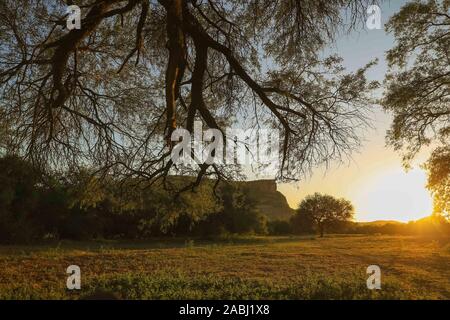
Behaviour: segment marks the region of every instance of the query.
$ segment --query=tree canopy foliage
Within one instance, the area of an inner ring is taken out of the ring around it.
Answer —
[[[236,178],[236,168],[205,164],[185,173],[169,159],[173,145],[169,138],[175,127],[182,126],[192,132],[194,120],[202,120],[207,127],[220,129],[237,124],[255,128],[267,126],[282,130],[279,180],[296,179],[315,165],[342,158],[359,145],[358,128],[367,124],[366,112],[371,90],[376,84],[367,82],[364,74],[371,63],[352,73],[346,73],[339,57],[321,57],[321,50],[340,32],[356,26],[364,15],[369,0],[293,0],[285,1],[187,0],[85,0],[81,1],[5,0],[0,3],[0,127],[5,134],[2,148],[53,168],[71,168],[87,164],[104,172],[127,178],[141,176],[152,182],[173,174],[190,174],[198,177],[192,184],[197,186],[204,176],[226,179]],[[78,4],[82,11],[81,29],[66,30],[66,6],[70,3]],[[345,9],[347,20],[341,15]]]
[[[436,149],[432,154],[425,167],[428,169],[429,174],[427,188],[433,193],[434,207],[434,212],[437,214],[441,214],[450,219],[450,147],[442,147]]]

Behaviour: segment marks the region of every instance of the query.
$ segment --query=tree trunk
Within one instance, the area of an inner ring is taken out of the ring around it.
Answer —
[[[184,74],[186,49],[185,38],[184,32],[182,28],[183,16],[183,0],[174,0],[168,4],[166,8],[167,12],[167,25],[166,27],[168,39],[169,58],[166,71],[166,76],[165,80],[166,84],[165,92],[166,96],[166,110],[167,114],[166,127],[167,144],[171,145],[171,134],[176,128],[176,103],[178,96],[179,86]]]

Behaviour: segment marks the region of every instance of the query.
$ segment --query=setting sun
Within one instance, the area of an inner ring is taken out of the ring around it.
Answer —
[[[392,168],[376,173],[372,176],[367,178],[365,185],[354,189],[354,202],[358,212],[357,218],[361,221],[384,220],[392,220],[405,221],[416,220],[431,214],[432,210],[432,202],[429,193],[425,188],[426,182],[426,176],[425,172],[419,169],[413,169],[407,172],[400,168]]]
[[[316,191],[350,199],[356,208],[355,221],[393,220],[405,222],[419,219],[428,216],[432,213],[432,200],[429,192],[426,188],[426,174],[422,169],[416,168],[406,171],[398,164],[389,159],[389,153],[385,153],[386,164],[375,166],[365,157],[365,161],[361,161],[361,166],[353,166],[340,168],[333,172],[325,175],[320,172],[297,185],[291,184],[281,184],[278,188],[287,198],[291,207],[296,208],[299,202],[307,195]],[[365,174],[361,172],[370,172]]]

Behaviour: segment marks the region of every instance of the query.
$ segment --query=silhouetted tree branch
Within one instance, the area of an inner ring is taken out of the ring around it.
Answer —
[[[194,120],[201,120],[207,127],[222,130],[237,123],[251,127],[264,124],[281,130],[283,136],[281,162],[278,178],[286,180],[298,178],[316,165],[338,159],[350,153],[359,145],[359,129],[367,124],[366,113],[373,84],[366,81],[364,74],[371,63],[352,74],[345,74],[338,57],[319,59],[319,53],[338,31],[356,26],[363,15],[368,1],[334,0],[247,1],[203,0],[130,0],[76,1],[84,13],[80,30],[65,30],[65,3],[44,1],[19,1],[5,0],[0,5],[0,58],[1,126],[7,128],[11,138],[6,149],[52,168],[65,169],[88,165],[106,173],[125,177],[145,177],[150,184],[171,174],[197,175],[196,184],[206,175],[224,180],[236,178],[240,171],[235,167],[202,165],[193,171],[177,167],[169,160],[173,146],[169,138],[176,127],[181,125],[192,132]],[[345,25],[341,11],[346,9],[350,17],[350,25]]]

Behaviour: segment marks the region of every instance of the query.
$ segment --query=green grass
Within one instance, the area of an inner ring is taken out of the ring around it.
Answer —
[[[155,240],[151,242],[117,242],[109,241],[82,243],[63,242],[58,244],[29,246],[0,246],[0,299],[78,299],[99,291],[113,292],[117,296],[124,299],[450,299],[450,246],[449,239],[434,240],[410,237],[376,236],[329,236],[322,239],[311,237],[264,237],[230,238],[211,241],[181,240]],[[67,265],[80,265],[82,274],[82,289],[78,292],[65,289]],[[382,289],[373,291],[366,288],[366,267],[373,264],[379,265],[382,272]]]

